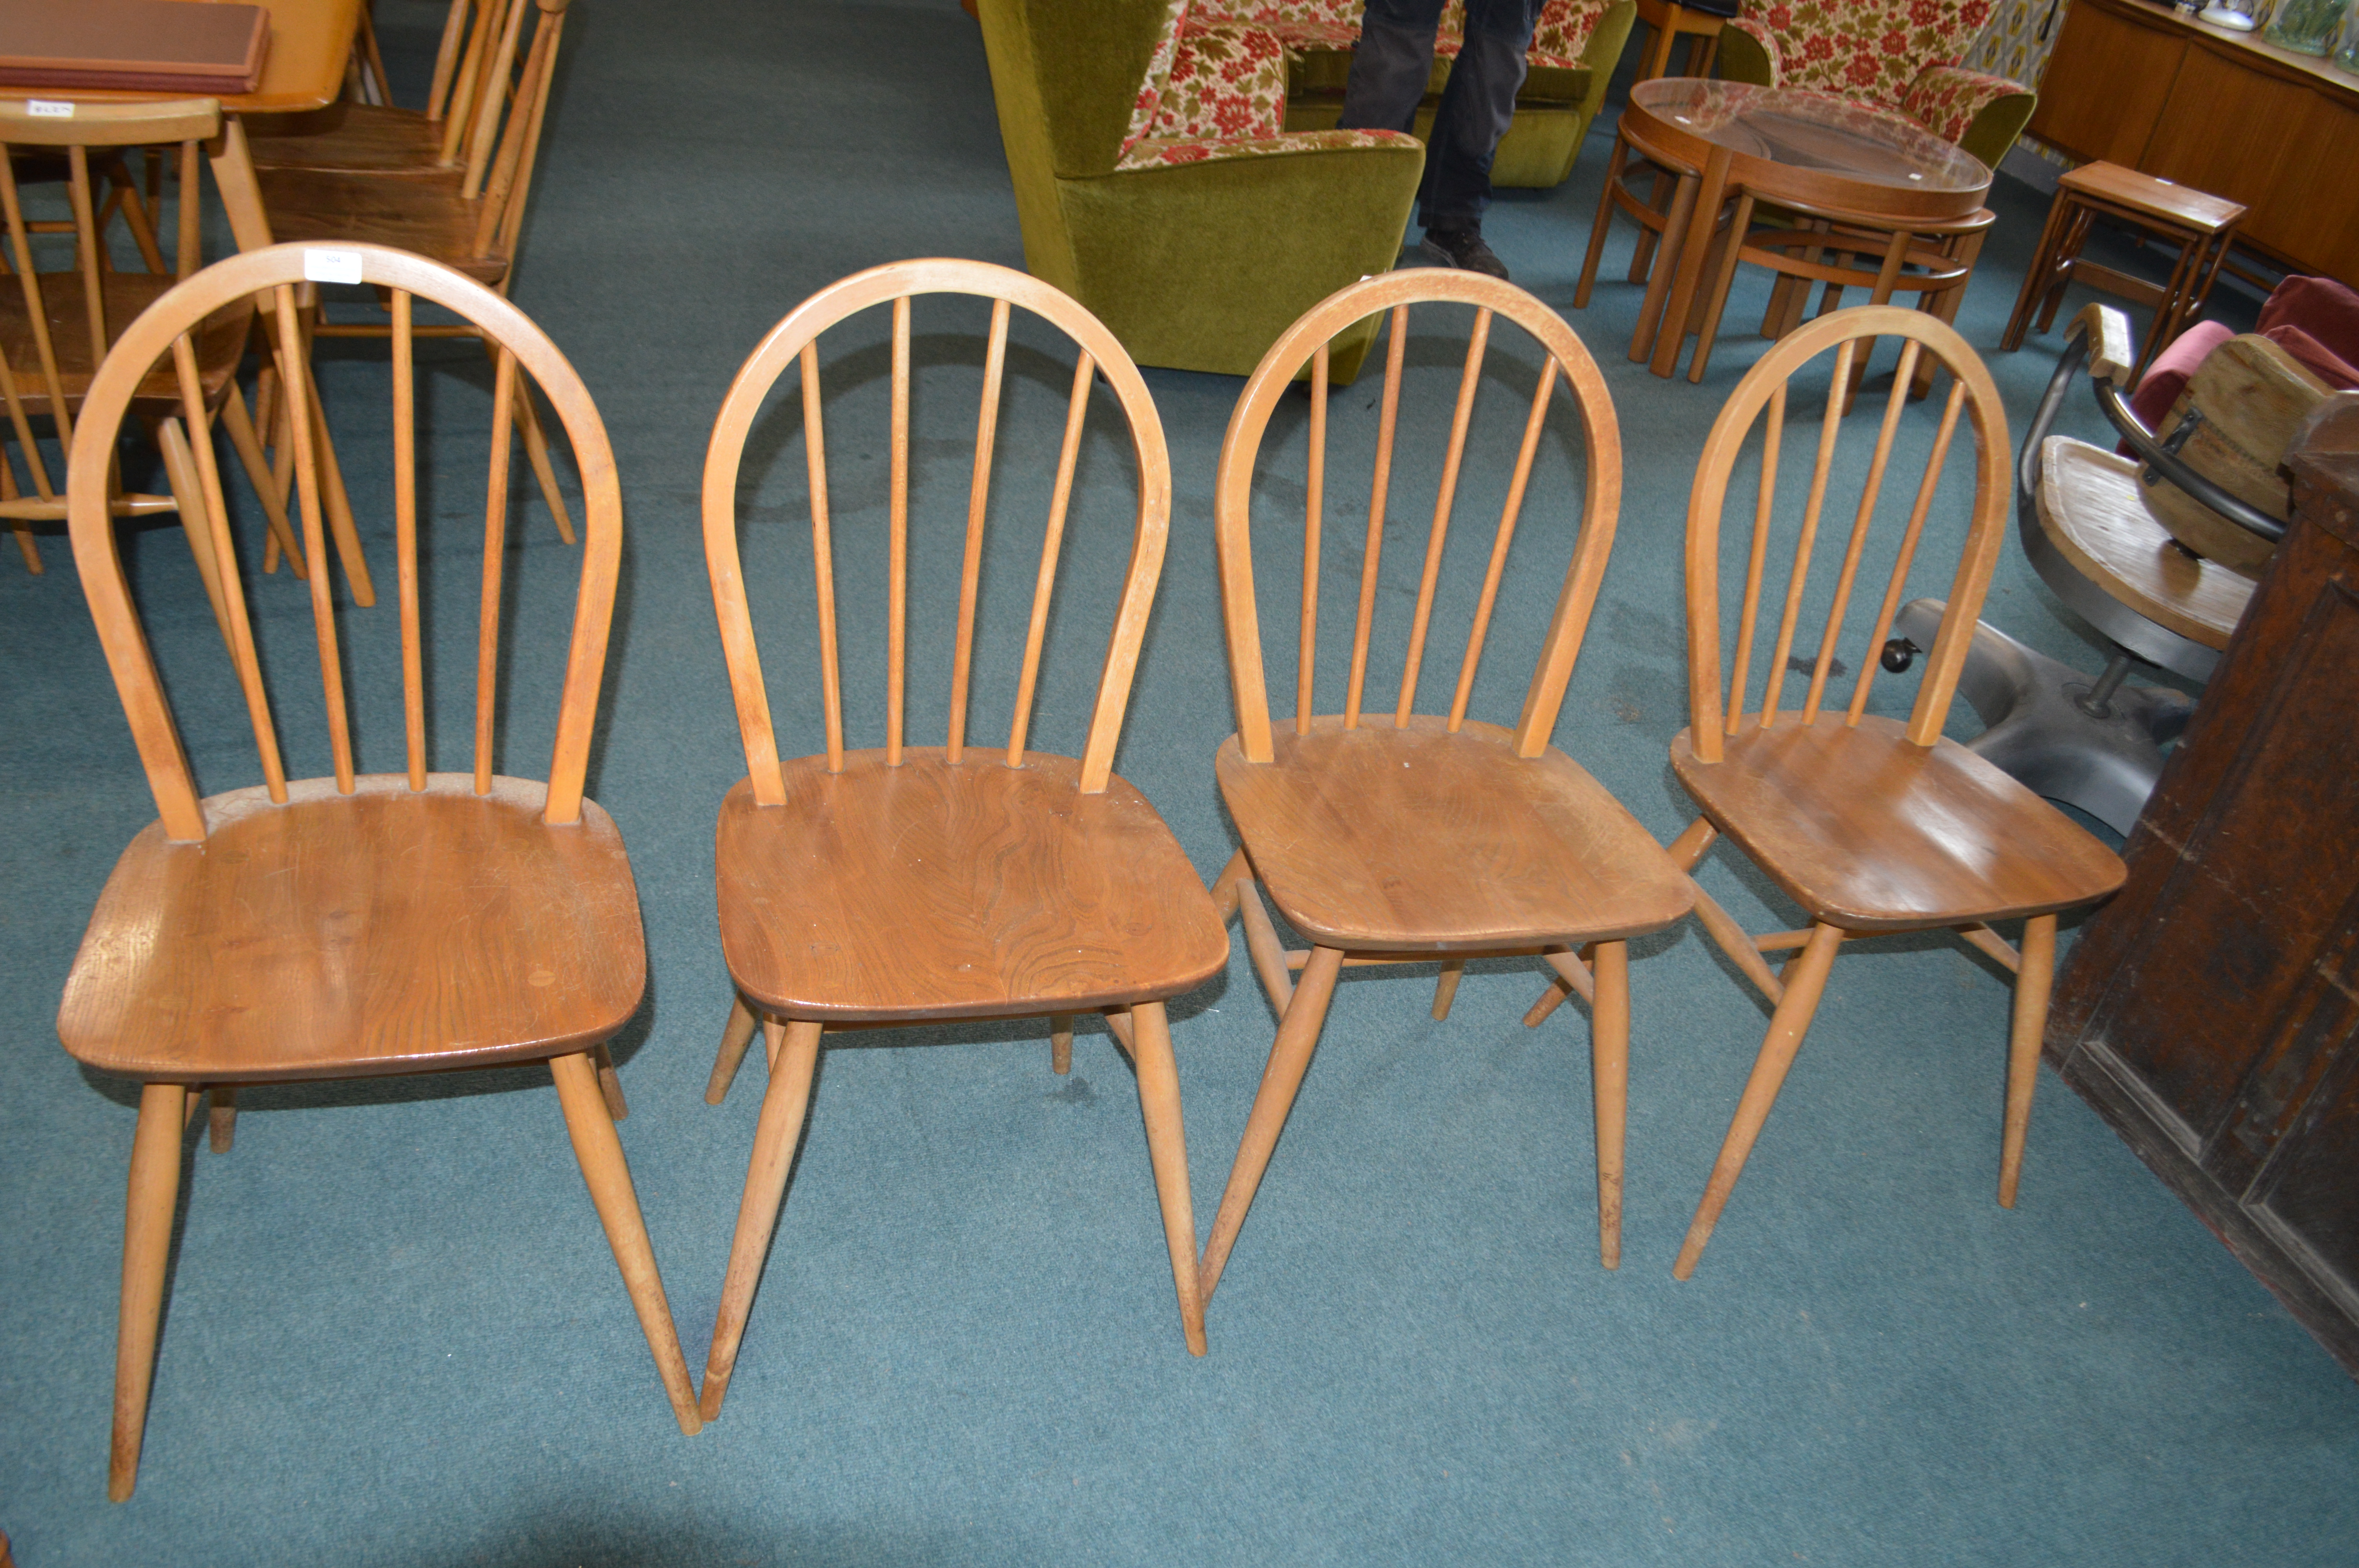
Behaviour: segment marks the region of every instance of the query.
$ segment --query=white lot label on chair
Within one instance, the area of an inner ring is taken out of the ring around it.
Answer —
[[[304,276],[308,281],[340,284],[360,284],[363,280],[363,257],[357,251],[313,247],[304,252]]]
[[[29,99],[26,104],[26,111],[29,115],[37,117],[56,117],[70,118],[74,116],[76,106],[72,102]]]

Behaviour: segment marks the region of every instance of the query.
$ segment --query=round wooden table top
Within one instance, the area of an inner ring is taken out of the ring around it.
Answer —
[[[1899,221],[1954,219],[1977,211],[1992,181],[1992,170],[1979,160],[1899,114],[1810,89],[1775,88],[1700,78],[1664,78],[1634,84],[1622,122],[1624,131],[1643,151],[1699,170],[1719,151],[1728,157],[1726,179],[1769,201],[1783,200]]]

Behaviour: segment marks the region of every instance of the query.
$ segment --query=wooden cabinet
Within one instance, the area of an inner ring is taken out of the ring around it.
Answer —
[[[2124,851],[2130,873],[2122,892],[2089,921],[2057,984],[2046,1048],[2052,1063],[2355,1376],[2359,1376],[2359,748],[2351,716],[2359,681],[2359,394],[2341,394],[2323,406],[2288,461],[2295,475],[2295,520]]]
[[[2079,159],[2110,161],[2242,203],[2250,210],[2238,239],[2299,271],[2331,276],[2359,287],[2359,185],[2347,173],[2359,151],[2359,80],[2335,70],[2324,61],[2277,49],[2252,34],[2235,34],[2190,19],[2148,0],[2071,0],[2027,134]]]

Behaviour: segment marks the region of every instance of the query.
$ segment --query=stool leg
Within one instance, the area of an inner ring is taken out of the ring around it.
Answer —
[[[1742,191],[1739,195],[1706,300],[1701,308],[1697,342],[1688,376],[1692,384],[1700,384],[1703,378],[1738,262],[1741,258],[1756,202],[1751,191]]]
[[[2094,216],[2093,211],[2076,203],[2046,286],[2035,330],[2043,335],[2050,330],[2067,288],[2075,272]]]
[[[1589,302],[1614,205],[1614,195],[1627,161],[1628,146],[1626,140],[1617,135],[1610,159],[1584,262],[1577,285],[1573,302],[1575,308],[1585,308]],[[1641,239],[1647,233],[1642,225]]]
[[[2052,203],[1999,346],[2005,352],[2019,350],[2036,301],[2039,297],[2046,276],[2055,259],[2054,250],[2070,195],[2060,192]]]
[[[1634,362],[1646,362],[1656,342],[1675,267],[1669,265],[1654,268],[1647,276],[1647,288],[1627,358]],[[1675,257],[1696,203],[1698,177],[1691,174],[1679,176],[1662,232],[1667,250]]]

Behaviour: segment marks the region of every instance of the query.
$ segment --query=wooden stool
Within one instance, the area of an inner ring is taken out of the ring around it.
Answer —
[[[2241,205],[2109,163],[2089,163],[2062,176],[2040,240],[2000,345],[2006,351],[2019,348],[2036,305],[2039,312],[2036,329],[2044,333],[2050,327],[2068,283],[2075,281],[2154,308],[2154,319],[2133,373],[2137,376],[2204,301],[2246,210]],[[2128,226],[2143,235],[2177,243],[2180,251],[2168,284],[2157,285],[2080,258],[2092,221],[2101,215]]]
[[[1700,171],[1658,151],[1632,135],[1625,117],[1617,133],[1573,302],[1575,309],[1587,308],[1613,215],[1618,207],[1641,226],[1627,274],[1628,281],[1647,285],[1628,355],[1633,362],[1646,361],[1652,351],[1675,267],[1654,267],[1658,242],[1665,255],[1675,263],[1697,199]],[[1634,183],[1642,177],[1650,179],[1650,189],[1642,195]]]
[[[1652,80],[1669,74],[1669,57],[1676,40],[1684,37],[1689,42],[1682,75],[1707,76],[1712,72],[1723,17],[1665,0],[1637,0],[1637,19],[1656,33],[1634,81]]]

